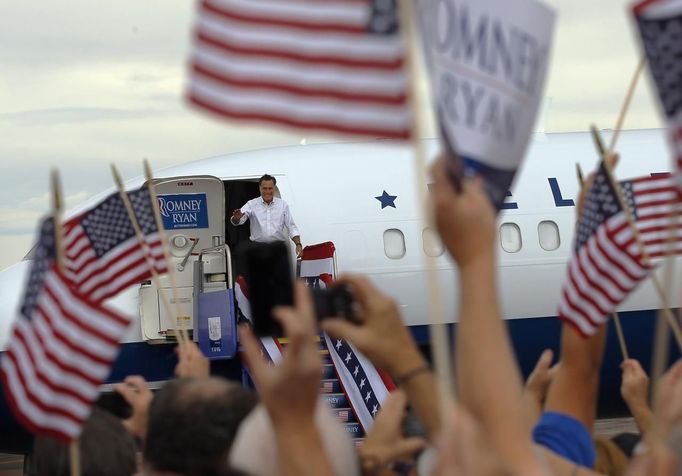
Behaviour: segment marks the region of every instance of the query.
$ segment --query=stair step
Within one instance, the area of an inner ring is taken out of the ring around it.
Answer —
[[[334,367],[332,364],[326,364],[324,365],[323,366],[323,370],[322,379],[334,379],[337,377],[336,374]]]

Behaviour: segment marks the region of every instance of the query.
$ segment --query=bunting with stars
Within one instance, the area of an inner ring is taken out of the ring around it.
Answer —
[[[366,434],[371,430],[374,418],[380,409],[383,402],[388,395],[389,389],[379,373],[372,363],[348,342],[342,339],[331,339],[325,332],[324,336],[326,344],[340,380],[348,397],[349,401]]]
[[[366,434],[371,429],[375,417],[389,391],[395,387],[389,376],[379,371],[359,352],[347,341],[340,339],[331,339],[327,334],[323,334],[324,339],[335,369],[348,400]],[[316,288],[325,288],[333,285],[335,271],[334,266],[335,245],[331,242],[321,244],[308,246],[303,250],[300,269],[300,276],[305,279],[306,286]]]

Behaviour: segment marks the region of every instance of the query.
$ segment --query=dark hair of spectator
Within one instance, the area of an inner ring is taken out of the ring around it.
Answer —
[[[228,464],[228,454],[240,424],[257,403],[257,398],[253,392],[244,388],[237,384],[219,378],[203,379],[193,379],[183,378],[168,382],[156,395],[150,406],[147,436],[143,455],[145,464],[148,468],[155,471],[179,473],[188,476],[218,476],[231,473]]]
[[[260,187],[263,181],[272,181],[275,186],[277,182],[275,177],[268,174],[263,174],[265,175],[261,176],[258,182]]]
[[[137,469],[136,456],[136,446],[133,438],[127,431],[119,419],[111,414],[97,407],[93,407],[91,415],[85,424],[79,442],[80,448],[81,472],[82,476],[129,476],[136,473]],[[65,443],[48,437],[37,437],[34,442],[33,459],[36,476],[70,476],[69,446]]]

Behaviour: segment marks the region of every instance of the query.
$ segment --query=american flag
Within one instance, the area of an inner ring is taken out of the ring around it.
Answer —
[[[191,61],[191,79],[188,95],[192,103],[218,115],[241,121],[261,121],[283,125],[307,131],[321,131],[364,136],[408,139],[411,121],[407,95],[408,81],[405,67],[403,43],[399,33],[396,0],[201,0],[199,8],[194,49]]]
[[[646,55],[651,73],[658,90],[660,102],[668,124],[668,134],[676,170],[676,184],[682,190],[682,0],[644,0],[634,5],[633,9],[641,37],[642,44]]]
[[[91,209],[67,221],[64,226],[65,230],[64,246],[67,275],[81,292],[95,301],[101,301],[118,293],[128,286],[139,283],[149,277],[151,273],[145,257],[145,252],[137,238],[132,224],[120,195],[117,191]],[[161,274],[167,271],[160,234],[157,228],[148,187],[144,186],[138,190],[127,193],[145,239],[156,271]]]
[[[336,410],[337,417],[342,421],[347,423],[350,419],[350,410],[346,409],[341,409],[343,410]]]
[[[321,392],[324,393],[333,393],[333,382],[329,380],[327,380],[321,382]]]
[[[118,354],[119,342],[130,322],[129,318],[101,307],[74,289],[66,277],[57,269],[55,261],[55,232],[53,218],[48,218],[42,223],[37,247],[19,314],[15,321],[9,347],[2,359],[1,368],[2,385],[13,413],[24,426],[36,434],[51,436],[67,441],[75,439],[79,436],[84,421],[88,418],[92,404],[99,394],[99,386],[108,375],[113,361]]]
[[[620,183],[624,196],[635,222],[636,227],[647,255],[651,258],[663,257],[668,251],[668,240],[671,230],[673,234],[670,242],[672,246],[671,253],[678,254],[682,251],[682,226],[676,223],[672,230],[670,226],[671,220],[677,216],[680,206],[678,191],[675,187],[675,183],[671,174],[663,173],[624,181]],[[639,246],[631,233],[626,230],[624,226],[622,231],[616,234],[616,241],[620,247],[628,247],[630,253],[636,253]]]
[[[573,254],[568,265],[568,274],[562,290],[559,306],[559,317],[570,324],[583,336],[593,335],[600,325],[604,323],[615,308],[648,274],[651,267],[646,261],[635,241],[634,233],[628,223],[627,216],[618,199],[614,185],[611,181],[602,161],[589,192],[577,228]],[[628,206],[638,217],[637,227],[643,232],[654,222],[648,213],[655,200],[656,190],[648,191],[645,180],[631,182],[630,193],[626,192]]]

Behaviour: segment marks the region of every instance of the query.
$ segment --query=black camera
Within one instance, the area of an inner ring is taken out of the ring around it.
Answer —
[[[354,321],[355,317],[352,293],[348,287],[343,285],[339,285],[324,289],[313,289],[313,295],[315,311],[317,320],[333,317]]]
[[[240,251],[242,259],[246,266],[245,276],[249,292],[254,334],[261,336],[281,337],[283,333],[282,326],[271,316],[272,308],[276,306],[293,306],[293,281],[289,255],[285,242],[259,243],[254,242],[245,247]],[[329,317],[337,317],[353,320],[354,316],[352,294],[346,286],[333,286],[325,289],[312,289],[314,303],[317,320]]]

